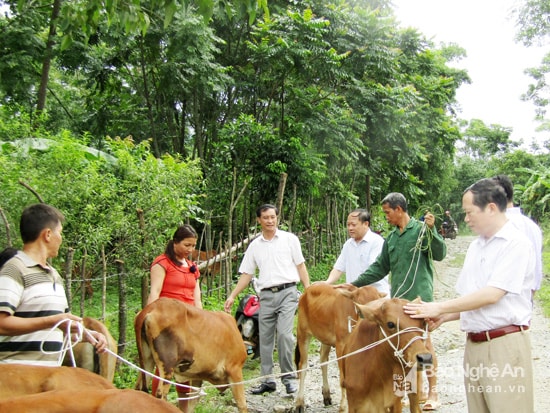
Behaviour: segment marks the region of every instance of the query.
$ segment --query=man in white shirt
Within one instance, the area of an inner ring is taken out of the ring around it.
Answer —
[[[469,413],[513,413],[534,411],[533,374],[529,328],[532,310],[531,299],[535,268],[535,253],[530,242],[506,216],[507,201],[505,191],[499,183],[492,179],[482,179],[465,190],[462,201],[466,222],[471,230],[479,235],[469,246],[456,288],[461,297],[446,301],[416,304],[412,303],[405,305],[405,312],[414,318],[426,318],[431,331],[446,321],[460,320],[461,329],[468,334],[464,354],[464,381]]]
[[[543,276],[542,267],[542,232],[539,226],[531,219],[528,216],[524,215],[520,207],[515,207],[514,205],[513,198],[514,190],[512,182],[508,176],[504,175],[498,175],[493,177],[503,188],[506,194],[507,202],[507,206],[506,215],[515,226],[528,237],[531,242],[535,251],[535,256],[536,260],[535,267],[535,274],[533,288],[533,294],[540,289]]]
[[[301,281],[305,289],[310,286],[309,276],[298,237],[291,233],[278,229],[278,210],[274,205],[264,204],[256,210],[257,220],[261,227],[262,233],[250,243],[239,268],[240,278],[236,286],[227,299],[224,306],[225,311],[229,313],[237,296],[251,281],[257,270],[259,270],[258,285],[260,292],[259,334],[262,383],[251,391],[252,394],[259,395],[276,390],[276,382],[272,376],[273,368],[273,351],[277,340],[278,359],[282,375],[281,380],[288,394],[296,392],[293,358],[295,343],[293,332],[294,320],[298,299],[296,284]]]
[[[385,240],[381,236],[370,229],[371,215],[366,209],[355,209],[348,215],[347,222],[347,227],[349,238],[344,244],[337,260],[326,281],[327,283],[332,284],[339,280],[342,274],[346,274],[346,283],[351,283],[371,265],[376,259],[380,253]],[[379,292],[386,293],[389,298],[390,290],[388,279],[389,276],[372,284]]]

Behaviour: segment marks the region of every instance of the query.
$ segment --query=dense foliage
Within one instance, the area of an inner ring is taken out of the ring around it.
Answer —
[[[381,198],[389,191],[401,191],[409,198],[412,213],[428,207],[438,213],[449,208],[458,216],[462,189],[474,180],[497,173],[509,173],[518,187],[518,201],[539,221],[547,212],[547,155],[526,153],[509,140],[511,129],[474,120],[465,123],[458,118],[455,98],[457,89],[469,80],[467,73],[451,64],[465,54],[458,45],[436,45],[415,29],[399,27],[387,0],[314,1],[271,1],[267,10],[265,1],[119,1],[102,10],[102,2],[40,1],[2,1],[11,11],[0,19],[0,140],[17,144],[3,147],[3,202],[12,226],[30,194],[17,181],[25,181],[68,215],[68,245],[97,254],[103,249],[133,253],[151,243],[157,250],[176,223],[190,218],[204,235],[200,248],[228,248],[248,236],[254,226],[254,210],[260,202],[280,202],[282,225],[307,237],[306,256],[315,264],[339,249],[343,221],[349,209],[364,205],[376,212]],[[84,161],[77,155],[80,144],[110,153],[116,160]],[[56,144],[39,153],[24,152],[29,138],[53,139]],[[146,224],[138,243],[133,222],[136,208],[144,211]],[[377,229],[384,230],[382,218],[373,223]]]
[[[24,207],[32,203],[43,202],[53,204],[63,212],[66,218],[64,225],[64,246],[60,257],[63,262],[65,252],[70,248],[74,249],[76,262],[85,254],[92,256],[92,267],[99,267],[102,250],[108,254],[107,259],[111,265],[116,258],[125,261],[129,269],[137,270],[148,264],[153,255],[162,250],[166,240],[172,236],[173,228],[179,223],[187,222],[200,214],[201,174],[197,161],[186,161],[167,155],[160,159],[153,157],[145,141],[136,145],[128,139],[115,139],[106,141],[110,154],[93,151],[79,144],[66,133],[46,138],[33,138],[3,143],[0,155],[0,167],[3,172],[0,180],[1,206],[6,221],[0,230],[4,247],[7,243],[3,240],[11,240],[12,245],[21,247],[18,231],[19,216]],[[143,215],[142,225],[139,219]]]

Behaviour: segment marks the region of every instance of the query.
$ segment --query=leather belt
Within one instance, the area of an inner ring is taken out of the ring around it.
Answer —
[[[509,334],[528,330],[530,326],[516,325],[507,326],[491,330],[474,333],[468,333],[467,337],[470,341],[475,342],[485,342]]]
[[[270,291],[274,293],[296,285],[296,282],[291,282],[293,283],[287,283],[275,286],[264,288],[260,291]]]

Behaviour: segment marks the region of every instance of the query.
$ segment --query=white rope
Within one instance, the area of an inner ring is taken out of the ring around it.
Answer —
[[[389,345],[391,346],[394,351],[394,356],[400,361],[401,365],[410,368],[415,363],[405,360],[404,353],[408,347],[418,340],[427,340],[428,336],[426,330],[419,329],[417,330],[422,331],[423,335],[421,336],[416,336],[411,339],[403,348],[399,349],[399,335],[398,340],[397,346],[394,346],[393,342],[389,341]],[[387,337],[386,333],[383,328],[379,326],[382,333],[385,337]],[[398,332],[399,330],[399,318],[398,320]],[[410,328],[416,328],[415,326]]]
[[[115,353],[108,349],[104,350],[122,362],[137,370],[142,373],[165,383],[168,383],[175,386],[184,387],[193,390],[192,394],[197,394],[186,398],[178,398],[178,400],[188,400],[201,397],[207,394],[202,388],[179,383],[163,378],[152,373],[146,370],[127,360]]]
[[[56,351],[48,351],[43,348],[45,340],[41,343],[41,352],[45,354],[59,354],[57,365],[61,366],[68,350],[71,361],[73,367],[77,367],[74,356],[73,347],[83,340],[84,333],[93,346],[97,343],[96,338],[91,334],[90,330],[86,329],[81,322],[76,321],[69,319],[64,319],[55,324],[50,330],[50,333],[61,327],[65,323],[67,324],[61,349]],[[201,388],[180,383],[174,382],[156,375],[143,369],[118,355],[106,347],[104,351],[137,370],[158,380],[173,385],[190,389],[197,394],[184,399],[198,398],[206,394]],[[78,333],[70,333],[74,325],[78,329]]]
[[[84,328],[82,324],[69,319],[64,319],[55,324],[50,330],[50,334],[60,328],[62,324],[67,323],[61,349],[57,351],[48,351],[44,349],[44,344],[49,336],[48,334],[41,344],[40,349],[43,354],[59,354],[57,365],[61,366],[65,357],[66,352],[70,350],[71,360],[74,366],[75,364],[74,355],[72,349],[78,342],[82,336],[82,332]],[[71,339],[71,333],[72,323],[76,323],[79,332],[74,334],[75,338],[74,343]]]
[[[192,389],[191,396],[183,398],[178,397],[177,400],[191,400],[206,395],[204,388],[208,387],[213,388],[224,388],[237,385],[246,384],[269,378],[276,378],[299,373],[315,369],[360,353],[371,349],[387,341],[389,341],[397,358],[399,342],[397,347],[394,346],[391,339],[402,334],[412,332],[423,332],[422,336],[413,337],[401,352],[402,353],[413,342],[419,339],[427,340],[427,331],[416,327],[408,327],[393,334],[388,336],[380,325],[379,327],[385,337],[359,349],[336,358],[308,367],[298,370],[277,374],[272,374],[258,377],[253,379],[219,385],[214,385],[206,382],[205,387],[197,387],[175,382],[156,375],[148,371],[125,359],[107,348],[104,351],[113,356],[122,362],[144,374],[163,382],[176,386]],[[73,320],[65,319],[56,324],[51,331],[57,328],[64,323],[68,323],[68,327],[66,331],[64,342],[61,350],[49,352],[43,349],[44,341],[41,346],[41,351],[45,354],[51,354],[60,353],[59,366],[61,365],[66,352],[70,350],[71,358],[74,367],[76,367],[72,348],[81,341],[84,333],[91,339],[93,344],[98,343],[94,336],[79,322]],[[76,323],[78,328],[78,333],[72,334],[78,341],[72,342],[70,335],[72,323]]]
[[[306,371],[315,369],[360,353],[364,351],[367,351],[389,340],[392,345],[390,340],[396,336],[398,337],[402,334],[412,332],[422,332],[424,335],[415,337],[410,341],[421,339],[425,340],[427,338],[425,330],[418,327],[408,327],[389,336],[388,336],[383,332],[385,337],[379,340],[354,351],[346,354],[310,367],[308,367],[290,372],[262,376],[254,379],[231,384],[231,385],[244,384],[258,380],[270,378],[276,378],[296,373],[300,373]],[[212,385],[210,386],[215,388],[219,387],[224,387],[227,385]],[[392,346],[394,350],[396,349]],[[383,330],[382,327],[379,326]]]

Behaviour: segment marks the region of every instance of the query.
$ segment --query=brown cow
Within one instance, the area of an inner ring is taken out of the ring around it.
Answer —
[[[88,342],[80,342],[73,347],[72,350],[74,357],[74,361],[77,366],[98,374],[113,383],[117,360],[115,356],[107,352],[98,354],[92,344]],[[108,349],[115,354],[117,353],[117,343],[110,333],[106,326],[98,320],[88,317],[84,317],[82,323],[85,328],[102,333],[106,337],[108,345]],[[68,366],[74,366],[69,351],[65,355],[63,365]]]
[[[320,360],[323,380],[322,393],[325,407],[332,404],[327,374],[327,364],[322,364],[328,361],[331,347],[335,347],[337,357],[342,354],[344,338],[349,334],[351,325],[357,321],[358,317],[354,302],[363,304],[380,298],[384,296],[375,287],[369,286],[358,288],[349,284],[345,286],[334,286],[323,283],[312,285],[301,295],[298,308],[297,341],[295,356],[299,380],[299,388],[296,398],[296,412],[303,412],[305,408],[304,393],[306,371],[301,370],[307,366],[309,344],[312,336],[318,339],[321,343]],[[345,392],[342,392],[342,402],[345,406]]]
[[[365,305],[357,305],[364,319],[360,320],[349,336],[345,340],[343,352],[347,356],[339,360],[342,387],[345,388],[350,413],[383,413],[389,411],[396,413],[402,412],[402,402],[399,393],[408,389],[403,379],[411,372],[412,367],[416,362],[420,368],[432,363],[432,356],[425,345],[426,333],[424,320],[412,319],[404,313],[403,306],[409,301],[395,298],[373,301]],[[410,413],[420,413],[418,393],[409,391]],[[412,377],[416,377],[415,370]]]
[[[160,377],[170,380],[174,377],[179,384],[191,380],[193,385],[199,387],[204,379],[215,385],[237,384],[230,386],[240,413],[247,412],[242,371],[243,366],[247,358],[246,350],[234,318],[225,313],[203,310],[174,299],[161,298],[146,306],[136,317],[134,325],[140,366],[147,371],[153,372],[156,364]],[[170,387],[169,383],[162,382],[155,396],[166,399]],[[148,391],[146,373],[141,373],[136,384],[138,390]],[[193,412],[197,399],[193,398],[189,403],[188,411]],[[224,391],[228,386],[223,386],[220,391]]]
[[[0,413],[109,413],[177,413],[181,411],[167,401],[160,400],[142,392],[128,389],[124,390],[113,389],[109,390],[85,389],[76,390],[70,386],[70,390],[57,390],[21,397],[15,397],[0,401]]]
[[[55,390],[60,390],[71,389],[74,391],[87,391],[91,389],[114,389],[113,384],[104,378],[96,374],[84,369],[76,367],[60,367],[40,366],[21,364],[9,364],[0,364],[0,400],[12,397],[27,395]]]

